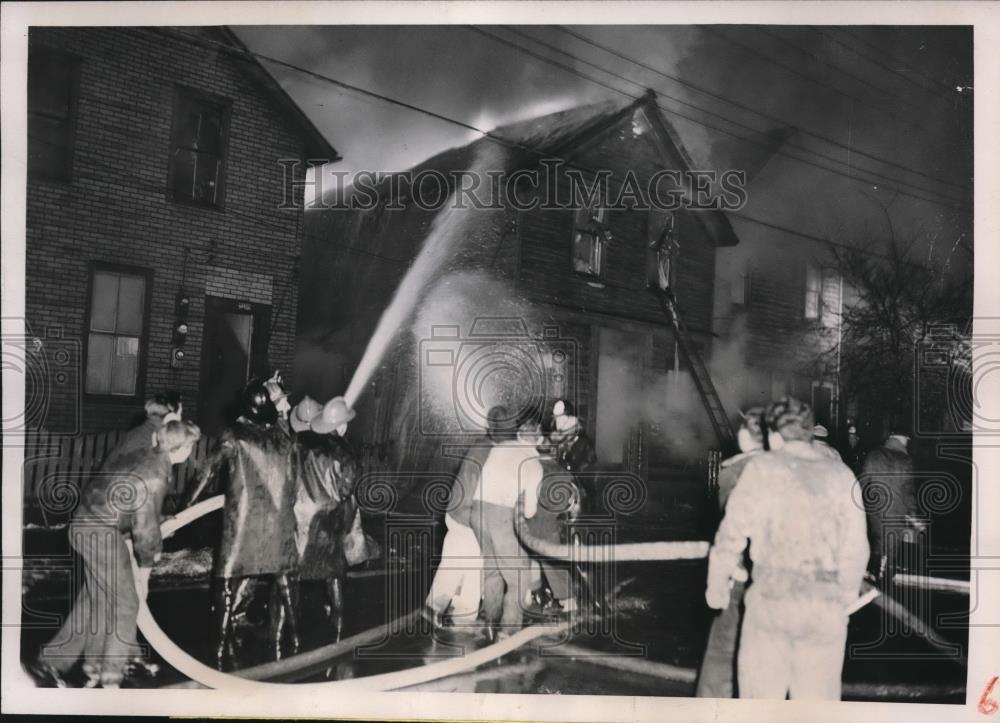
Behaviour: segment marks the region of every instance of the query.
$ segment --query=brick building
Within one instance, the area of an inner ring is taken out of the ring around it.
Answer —
[[[294,345],[298,263],[303,234],[301,184],[294,202],[286,198],[286,168],[301,183],[308,159],[338,160],[337,152],[231,31],[225,28],[52,28],[32,28],[29,38],[28,149],[26,268],[26,330],[38,373],[28,379],[28,426],[69,434],[128,427],[147,395],[165,390],[180,390],[188,413],[211,433],[219,427],[223,407],[249,376],[279,368],[290,375]]]
[[[428,433],[423,416],[435,400],[423,399],[428,371],[422,354],[433,340],[414,326],[431,313],[439,284],[480,287],[432,319],[445,325],[453,321],[467,351],[476,347],[477,324],[488,336],[512,332],[485,328],[496,318],[514,316],[525,321],[525,334],[563,362],[557,371],[545,357],[539,363],[548,375],[544,396],[571,398],[595,441],[600,459],[610,465],[637,465],[628,452],[640,427],[645,430],[641,466],[669,466],[680,455],[697,459],[716,443],[699,398],[685,410],[697,441],[683,450],[668,437],[680,433],[680,424],[656,414],[669,406],[654,391],[666,392],[670,374],[684,369],[668,320],[646,283],[657,274],[654,247],[671,214],[642,207],[616,207],[609,197],[547,209],[541,196],[546,188],[571,189],[567,174],[578,170],[585,184],[593,184],[596,169],[609,169],[608,194],[617,199],[630,172],[642,187],[661,169],[687,171],[695,167],[650,94],[634,102],[604,102],[498,128],[489,137],[440,154],[411,169],[410,176],[472,169],[485,152],[503,156],[504,179],[526,170],[539,170],[539,184],[517,192],[528,208],[502,207],[481,211],[458,232],[462,237],[428,287],[431,300],[423,302],[359,404],[359,417],[351,429],[387,463],[400,468],[439,459],[437,446],[453,439]],[[303,390],[322,398],[343,392],[381,314],[444,211],[421,207],[411,192],[394,192],[390,185],[382,189],[377,207],[365,210],[331,209],[306,215],[311,228],[305,245],[302,296],[311,300],[299,310],[304,348],[296,373]],[[674,214],[677,248],[673,287],[687,326],[703,354],[711,354],[716,248],[738,243],[724,212],[681,210]]]

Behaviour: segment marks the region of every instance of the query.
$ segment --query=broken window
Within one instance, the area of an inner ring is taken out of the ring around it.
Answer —
[[[573,271],[590,276],[601,277],[603,272],[605,249],[607,242],[610,238],[610,232],[606,223],[607,215],[602,189],[600,187],[574,213],[572,261]]]
[[[169,176],[169,187],[172,200],[210,206],[222,205],[225,174],[225,160],[228,130],[229,110],[228,103],[193,91],[179,89],[177,93],[173,126]]]

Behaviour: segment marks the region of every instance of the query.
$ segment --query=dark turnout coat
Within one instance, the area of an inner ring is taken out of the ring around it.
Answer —
[[[296,568],[298,560],[295,544],[295,520],[296,478],[292,470],[292,444],[288,435],[275,425],[267,428],[248,422],[238,421],[223,434],[218,447],[208,462],[208,472],[222,481],[225,496],[222,538],[215,563],[214,575],[227,578],[290,572]]]
[[[564,530],[572,509],[579,503],[579,491],[573,475],[562,467],[554,458],[543,456],[539,459],[543,470],[543,477],[538,489],[538,502],[535,515],[527,520],[528,529],[534,536],[553,542],[565,542]]]
[[[297,434],[294,455],[294,471],[298,481],[295,505],[295,515],[297,526],[296,540],[299,557],[299,577],[308,580],[324,580],[345,575],[348,566],[345,555],[344,538],[350,531],[357,508],[353,493],[360,469],[355,455],[346,441],[339,436],[306,431]]]
[[[103,460],[102,466],[119,465],[123,458],[136,452],[152,449],[154,445],[153,437],[163,425],[161,418],[147,418],[142,423],[126,432]]]
[[[133,451],[110,460],[89,478],[84,486],[79,504],[73,518],[75,525],[105,525],[115,527],[124,534],[131,536],[136,559],[141,567],[151,567],[162,549],[160,529],[160,516],[171,478],[171,463],[166,453],[151,447]]]
[[[863,496],[868,517],[869,538],[874,565],[884,553],[884,538],[889,527],[907,527],[906,517],[918,515],[917,490],[913,475],[912,460],[901,443],[891,437],[883,446],[873,450],[867,455],[859,480],[864,492]]]

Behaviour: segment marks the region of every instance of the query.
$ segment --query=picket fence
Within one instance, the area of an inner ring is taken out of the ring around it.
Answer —
[[[45,431],[32,432],[24,438],[23,490],[25,523],[49,527],[66,522],[78,502],[83,483],[99,466],[104,458],[126,432],[122,429],[70,437]],[[197,476],[202,465],[215,443],[215,438],[203,436],[198,441],[189,459],[185,463],[173,466],[171,484],[165,506],[167,512],[182,499],[189,485]]]

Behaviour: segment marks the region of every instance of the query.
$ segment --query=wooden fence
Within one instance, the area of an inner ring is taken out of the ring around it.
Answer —
[[[40,431],[26,437],[23,470],[24,522],[52,526],[66,521],[78,502],[82,485],[124,434],[124,430],[110,431],[71,437]],[[196,478],[203,462],[215,444],[215,439],[203,436],[198,441],[189,459],[185,463],[173,466],[171,483],[165,508],[167,512],[173,508],[184,495],[190,482]]]

